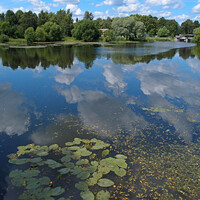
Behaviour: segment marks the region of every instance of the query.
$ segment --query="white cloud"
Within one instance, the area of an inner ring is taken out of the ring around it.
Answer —
[[[41,10],[45,10],[50,11],[50,6],[45,3],[44,1],[38,0],[28,0],[28,2],[32,4],[34,6],[33,11],[38,14]]]
[[[8,135],[15,135],[13,134],[21,135],[28,131],[28,127],[30,122],[28,111],[22,104],[24,103],[24,100],[22,95],[17,93],[16,92],[11,90],[11,84],[7,83],[1,83],[0,86],[0,132],[4,132]]]
[[[17,12],[18,10],[22,10],[24,12],[29,10],[25,9],[23,8],[25,7],[18,7],[20,8],[14,8],[13,9],[12,8],[13,12]]]
[[[123,2],[120,0],[106,0],[101,3],[96,5],[97,7],[100,6],[106,5],[109,6],[118,6],[123,5]]]
[[[66,10],[70,9],[70,10],[74,15],[78,16],[83,15],[83,13],[79,7],[78,9],[78,5],[73,4],[69,3],[68,5],[67,3]]]
[[[67,4],[79,4],[80,2],[80,0],[52,0],[57,3],[66,5]]]
[[[192,12],[195,13],[200,13],[200,1],[198,1],[198,4],[192,8]]]
[[[73,68],[69,69],[70,68],[65,69],[61,69],[60,67],[55,68],[57,69],[57,71],[61,72],[61,73],[55,76],[56,83],[57,82],[63,84],[70,85],[79,74],[83,72],[83,69],[79,66],[73,66]]]
[[[140,6],[140,4],[139,3],[135,3],[135,4],[124,5],[117,8],[118,12],[121,13],[127,13],[134,12],[138,11],[138,10]]]
[[[7,11],[7,9],[0,5],[0,13],[3,13]]]
[[[189,16],[185,14],[181,14],[183,15],[173,16],[173,19],[178,20],[176,21],[184,20],[189,18]]]

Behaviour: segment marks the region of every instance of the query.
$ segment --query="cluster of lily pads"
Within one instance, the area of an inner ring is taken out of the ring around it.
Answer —
[[[17,153],[8,155],[9,159],[9,163],[19,165],[25,165],[26,170],[16,169],[10,172],[11,181],[14,186],[23,188],[23,192],[19,197],[19,199],[28,199],[32,200],[39,199],[52,200],[57,197],[59,200],[70,199],[65,188],[52,183],[54,182],[48,176],[44,176],[43,172],[47,169],[53,170],[62,178],[66,176],[66,180],[73,176],[76,179],[75,188],[81,191],[79,196],[84,200],[92,200],[96,197],[97,200],[105,200],[110,198],[110,192],[106,188],[114,186],[115,182],[109,178],[112,177],[112,173],[120,177],[124,177],[126,174],[127,165],[126,161],[127,157],[121,154],[118,154],[113,157],[109,157],[111,145],[95,138],[90,140],[86,139],[75,138],[73,142],[67,142],[63,148],[59,147],[59,145],[55,144],[48,146],[42,146],[31,144],[24,146],[19,146]],[[95,189],[95,192],[91,192]]]

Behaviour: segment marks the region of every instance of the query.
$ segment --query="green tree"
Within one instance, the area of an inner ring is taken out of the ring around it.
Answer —
[[[33,27],[34,31],[37,27],[37,16],[34,12],[33,14],[32,11],[30,11],[23,13],[23,14],[20,19],[19,22],[19,23],[21,26],[24,32],[27,28],[32,27]]]
[[[25,34],[25,39],[27,40],[27,44],[30,45],[35,41],[35,32],[33,28],[34,27],[30,27],[26,29]]]
[[[114,34],[113,30],[107,30],[106,32],[105,30],[104,37],[106,42],[110,42],[110,41],[114,40]]]
[[[4,22],[5,20],[5,14],[4,13],[0,13],[0,22]]]
[[[1,34],[0,37],[0,42],[3,43],[8,42],[9,41],[9,37],[7,35],[3,34]]]
[[[73,27],[73,23],[72,12],[71,14],[70,9],[68,9],[67,12],[64,10],[59,10],[56,15],[57,23],[61,28],[62,30],[63,35],[66,36],[70,36],[72,35],[71,32],[74,26]]]
[[[60,41],[62,37],[62,31],[60,26],[55,23],[51,26],[49,34],[51,41]]]
[[[200,28],[196,28],[196,30],[195,28],[193,32],[194,34],[195,43],[196,41],[199,45],[200,43]]]
[[[49,15],[47,11],[45,13],[43,10],[39,13],[38,18],[38,26],[44,25],[45,23],[49,21]]]
[[[115,36],[120,36],[124,37],[128,40],[139,40],[144,39],[146,34],[145,32],[145,28],[143,23],[141,22],[136,22],[134,17],[132,15],[131,17],[127,17],[115,18],[112,23],[112,27],[114,31]]]
[[[74,29],[72,31],[72,36],[79,40],[83,40],[88,42],[97,40],[100,36],[100,32],[97,27],[97,24],[93,21],[87,19],[83,19],[85,20],[82,20],[76,23]]]
[[[194,29],[194,25],[192,20],[189,19],[187,20],[181,24],[180,30],[181,34],[192,34]]]
[[[169,36],[169,31],[165,26],[161,28],[160,28],[157,33],[158,36],[161,37],[165,37]]]
[[[84,14],[84,19],[93,20],[94,17],[92,13],[88,11],[87,10]]]
[[[23,11],[22,10],[18,10],[15,14],[17,21],[17,25],[19,25],[19,22],[23,14]]]
[[[6,21],[10,23],[11,27],[12,26],[17,24],[17,19],[14,12],[12,10],[8,10],[6,13],[5,17]]]
[[[42,27],[37,27],[35,34],[35,40],[37,41],[41,41],[42,42],[46,41],[46,38],[47,34]]]
[[[177,35],[179,31],[179,24],[174,20],[167,20],[166,23],[165,27],[169,30],[169,35],[173,35],[171,34],[176,35]]]

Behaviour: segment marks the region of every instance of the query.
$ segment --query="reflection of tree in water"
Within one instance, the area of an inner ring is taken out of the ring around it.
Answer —
[[[75,54],[78,59],[80,62],[84,62],[85,66],[87,69],[91,67],[92,67],[93,63],[93,62],[96,58],[95,46],[91,45],[82,45],[84,46],[76,47],[75,48]]]
[[[41,66],[45,69],[49,67],[51,65],[57,65],[61,67],[61,68],[65,68],[69,67],[70,69],[73,64],[74,58],[74,54],[72,48],[72,46],[68,46],[56,47],[50,46],[52,47],[44,48],[0,48],[0,57],[2,58],[2,62],[4,66],[8,66],[12,68],[12,69],[16,69],[20,66],[22,69],[29,68],[33,68],[33,69],[37,66],[41,64]]]
[[[196,45],[198,46],[195,46],[194,50],[195,54],[199,60],[200,58],[200,45]]]
[[[196,57],[195,56],[195,53],[193,48],[180,48],[179,51],[179,56],[183,58],[183,59],[187,59],[191,57],[192,58]]]
[[[171,59],[172,58],[173,58],[176,53],[176,49],[173,49],[167,52],[161,53],[154,55],[150,55],[138,56],[130,54],[114,53],[112,56],[112,61],[116,64],[135,64],[139,62],[142,63],[148,63],[153,60],[156,59],[161,60],[165,58]]]

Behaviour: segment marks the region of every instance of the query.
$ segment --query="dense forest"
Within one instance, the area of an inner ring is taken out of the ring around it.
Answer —
[[[108,18],[106,19],[99,18],[95,20],[93,14],[88,11],[85,12],[83,20],[73,20],[72,12],[63,10],[60,10],[55,13],[45,11],[41,11],[38,15],[32,11],[24,12],[21,9],[14,13],[11,9],[4,13],[0,13],[0,42],[7,42],[11,38],[25,38],[29,44],[36,42],[60,41],[66,37],[73,37],[78,40],[89,41],[97,41],[102,34],[101,29],[108,29],[104,35],[104,41],[119,40],[145,40],[146,35],[151,37],[155,36],[162,37],[173,37],[178,34],[191,34],[200,35],[200,26],[199,21],[193,21],[188,19],[180,25],[174,20],[165,19],[164,17],[159,18],[151,16],[140,15],[138,14],[127,17]],[[196,40],[199,41],[200,37],[196,36]]]

